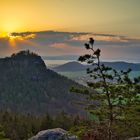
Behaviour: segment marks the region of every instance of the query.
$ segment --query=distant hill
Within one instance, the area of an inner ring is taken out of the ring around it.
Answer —
[[[68,63],[54,67],[53,70],[57,72],[61,72],[72,71],[70,72],[79,71],[85,70],[89,67],[92,67],[88,65],[84,65],[78,62],[68,62]],[[128,70],[126,69],[130,68],[134,71],[140,71],[140,63],[133,63],[123,62],[119,61],[121,62],[101,62],[107,66],[111,67],[117,70]]]
[[[69,92],[69,89],[73,86],[81,86],[75,82],[66,78],[66,77],[60,75],[51,70],[47,69],[45,64],[41,57],[34,53],[32,53],[28,51],[21,51],[20,53],[14,54],[10,57],[0,59],[0,109],[3,110],[19,112],[24,113],[30,113],[39,115],[40,114],[44,114],[47,112],[51,114],[55,115],[63,111],[70,114],[84,113],[80,111],[82,109],[78,109],[71,103],[80,100],[79,96],[76,95]]]
[[[121,62],[103,62],[104,64],[118,70],[126,70],[130,68],[134,71],[140,71],[140,63],[131,63],[125,62],[121,61],[123,62],[119,61]]]
[[[61,65],[58,66],[53,68],[53,70],[58,71],[56,72],[63,71],[61,72],[66,71],[78,71],[85,70],[86,66],[84,66],[84,65],[79,63],[75,61],[71,62],[69,62],[65,64]]]

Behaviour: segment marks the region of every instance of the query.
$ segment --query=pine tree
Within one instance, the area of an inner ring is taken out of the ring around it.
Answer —
[[[103,124],[107,125],[108,138],[105,139],[112,140],[113,138],[113,134],[114,126],[116,126],[118,122],[126,122],[126,119],[128,114],[128,110],[129,110],[138,105],[140,100],[140,77],[132,79],[129,76],[131,69],[118,71],[110,67],[106,66],[101,62],[100,58],[101,54],[101,50],[99,49],[95,49],[94,46],[94,39],[90,38],[88,43],[85,43],[85,48],[90,51],[89,52],[89,53],[79,57],[79,61],[88,63],[90,68],[87,69],[87,74],[89,74],[92,79],[92,82],[87,82],[87,84],[89,88],[85,90],[82,89],[72,88],[72,91],[80,93],[85,94],[88,100],[89,101],[86,109],[87,109],[91,116],[91,117],[96,123]],[[94,102],[98,100],[98,105]]]

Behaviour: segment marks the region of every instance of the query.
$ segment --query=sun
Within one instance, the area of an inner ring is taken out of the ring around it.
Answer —
[[[9,16],[9,19],[6,19],[2,22],[1,27],[0,33],[0,37],[9,37],[13,38],[12,33],[15,32],[19,32],[21,29],[21,25],[20,21],[19,21],[16,19],[11,17],[11,19]]]
[[[0,38],[7,38],[14,39],[16,37],[11,34],[13,33],[8,32],[1,32],[0,34]]]
[[[8,37],[9,33],[5,32],[0,32],[0,38],[3,38]]]

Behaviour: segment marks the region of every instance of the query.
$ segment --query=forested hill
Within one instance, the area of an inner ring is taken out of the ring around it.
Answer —
[[[0,59],[0,109],[5,110],[18,112],[25,113],[40,114],[44,114],[48,112],[55,115],[61,111],[65,111],[66,113],[75,114],[76,114],[77,112],[82,113],[72,105],[71,106],[72,102],[79,100],[78,96],[69,92],[70,87],[75,86],[79,86],[78,84],[60,75],[59,75],[51,70],[47,69],[45,64],[41,57],[36,54],[32,53],[28,51],[21,51],[20,53],[14,54],[10,57]]]

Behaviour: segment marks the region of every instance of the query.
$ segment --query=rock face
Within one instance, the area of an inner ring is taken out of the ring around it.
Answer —
[[[68,132],[60,128],[56,128],[54,129],[50,129],[41,131],[35,136],[28,140],[77,140],[79,139],[75,136],[69,135]]]

